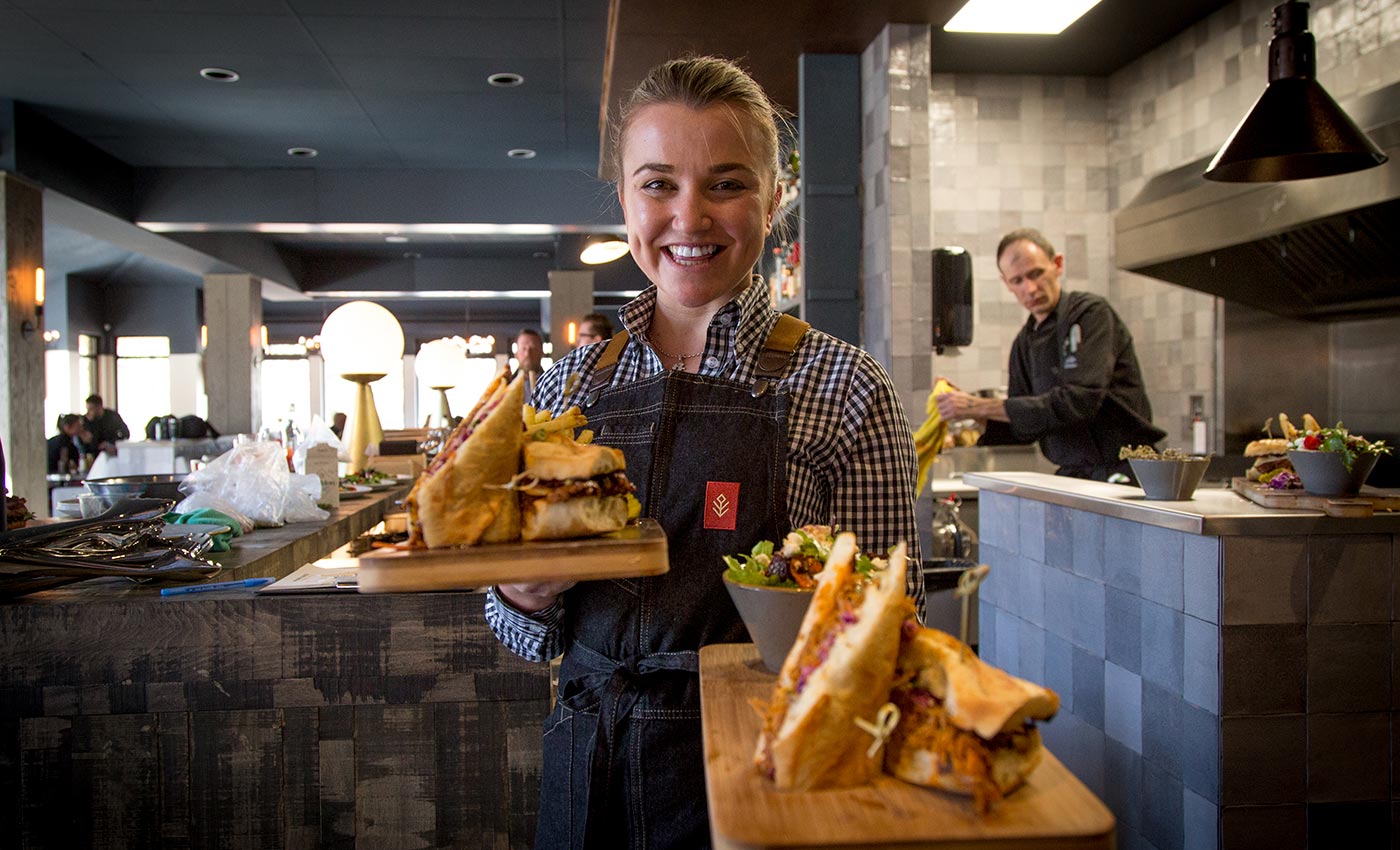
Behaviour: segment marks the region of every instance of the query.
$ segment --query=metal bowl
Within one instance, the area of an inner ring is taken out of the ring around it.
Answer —
[[[89,491],[101,497],[109,506],[122,498],[141,496],[152,498],[178,500],[183,497],[179,490],[179,485],[185,478],[187,474],[153,474],[148,475],[124,476],[100,479],[91,479],[85,482]]]
[[[1190,500],[1210,464],[1210,457],[1191,457],[1183,459],[1152,459],[1130,458],[1129,463],[1148,500],[1176,501]]]
[[[1356,496],[1376,464],[1379,456],[1374,454],[1356,456],[1351,470],[1347,470],[1339,453],[1305,450],[1288,450],[1287,455],[1307,493],[1320,496]]]

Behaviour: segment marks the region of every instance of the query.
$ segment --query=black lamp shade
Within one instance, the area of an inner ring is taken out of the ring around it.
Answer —
[[[1272,26],[1275,33],[1269,44],[1268,87],[1208,166],[1203,176],[1208,179],[1231,182],[1264,182],[1322,177],[1361,170],[1383,164],[1388,158],[1342,110],[1316,80],[1316,43],[1308,27],[1308,2],[1289,0],[1273,8]]]
[[[1207,179],[1230,182],[1262,182],[1313,178],[1357,171],[1385,163],[1388,157],[1358,128],[1315,79],[1308,77],[1292,77],[1272,81],[1210,163],[1204,174]]]

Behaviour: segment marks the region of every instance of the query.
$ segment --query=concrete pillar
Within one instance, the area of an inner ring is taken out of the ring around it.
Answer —
[[[44,420],[44,350],[42,321],[36,304],[35,275],[43,260],[42,189],[38,185],[10,173],[0,171],[0,261],[5,269],[6,296],[0,306],[4,319],[0,326],[4,347],[4,368],[0,370],[0,438],[3,442],[6,471],[12,494],[26,498],[29,508],[40,516],[48,516],[45,442],[47,435]]]
[[[209,422],[222,434],[255,433],[262,419],[259,371],[262,357],[261,340],[262,312],[260,278],[245,274],[209,274],[205,276],[204,315],[208,341],[204,354],[206,389],[209,401]]]
[[[548,273],[551,297],[542,311],[544,323],[548,328],[553,346],[553,359],[557,361],[573,349],[568,340],[567,327],[569,322],[579,322],[585,314],[593,311],[594,271],[590,270],[555,270]]]

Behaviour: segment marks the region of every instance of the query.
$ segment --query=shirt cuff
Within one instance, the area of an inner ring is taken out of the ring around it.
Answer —
[[[512,605],[492,587],[487,590],[485,606],[485,617],[494,634],[507,649],[527,660],[540,662],[549,660],[554,653],[548,651],[549,644],[556,642],[562,625],[564,609],[559,599],[535,614],[524,614]]]

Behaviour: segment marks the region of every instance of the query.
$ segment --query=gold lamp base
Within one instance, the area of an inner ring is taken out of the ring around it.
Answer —
[[[371,383],[385,376],[385,374],[347,374],[341,376],[359,385],[351,430],[349,453],[350,457],[348,471],[353,474],[362,472],[369,466],[366,451],[370,444],[378,445],[383,439],[383,431],[374,401]]]
[[[453,387],[432,387],[438,394],[439,405],[437,411],[429,419],[429,427],[438,428],[451,428],[453,423],[453,417],[446,391]]]

